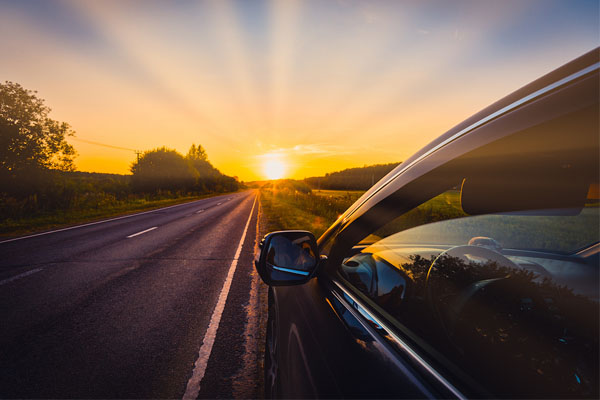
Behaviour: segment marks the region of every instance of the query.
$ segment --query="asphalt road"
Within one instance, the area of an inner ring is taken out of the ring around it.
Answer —
[[[165,208],[137,215],[17,240],[0,243],[0,398],[180,398],[184,396],[206,398],[254,397],[259,395],[258,363],[260,300],[257,295],[259,283],[252,266],[257,230],[258,203],[254,192],[248,191]]]

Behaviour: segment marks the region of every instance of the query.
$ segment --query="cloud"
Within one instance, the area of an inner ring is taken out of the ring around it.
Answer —
[[[297,145],[292,148],[293,151],[298,154],[313,155],[317,154],[319,155],[334,154],[338,154],[342,152],[348,152],[343,146],[327,144],[309,144],[307,145]]]
[[[302,144],[291,147],[280,147],[271,149],[267,153],[255,156],[258,158],[267,158],[289,156],[326,156],[348,154],[352,154],[356,151],[348,146],[345,146],[327,143],[320,143],[318,144]]]

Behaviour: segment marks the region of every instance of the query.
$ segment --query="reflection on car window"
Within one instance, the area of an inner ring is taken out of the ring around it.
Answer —
[[[366,236],[343,261],[339,271],[344,279],[385,315],[400,333],[410,338],[443,369],[454,375],[458,384],[492,397],[577,398],[598,397],[599,375],[599,278],[600,226],[598,182],[589,183],[587,196],[578,209],[548,209],[516,211],[470,216],[461,207],[460,177],[446,185],[449,189],[419,205]]]
[[[406,289],[406,280],[402,273],[388,263],[384,259],[369,253],[360,253],[355,256],[346,260],[342,265],[343,273],[354,286],[382,306],[398,304],[404,297]]]

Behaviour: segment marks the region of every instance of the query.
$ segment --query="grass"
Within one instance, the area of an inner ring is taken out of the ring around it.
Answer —
[[[364,191],[344,190],[312,190],[312,194],[319,196],[330,197],[349,197],[357,199],[365,193]]]
[[[474,236],[488,236],[496,239],[505,247],[539,249],[569,253],[598,239],[600,216],[597,202],[590,202],[578,216],[517,216],[497,215],[467,216],[462,210],[459,191],[452,190],[435,197],[390,222],[363,239],[363,243],[371,243],[389,235],[397,234],[397,239],[413,243],[465,244]],[[267,219],[267,230],[301,229],[311,231],[318,237],[349,207],[359,198],[363,192],[323,190],[305,194],[289,190],[261,189],[261,203]]]
[[[11,237],[58,228],[75,225],[138,212],[150,210],[219,195],[228,194],[226,193],[213,193],[202,195],[150,200],[139,198],[115,203],[98,207],[79,209],[68,209],[36,214],[29,217],[8,218],[0,222],[0,237]]]
[[[267,231],[272,231],[290,229],[298,229],[312,231],[317,238],[351,205],[358,199],[363,192],[353,191],[316,191],[306,194],[286,189],[279,190],[275,189],[261,189],[260,202],[267,219]]]

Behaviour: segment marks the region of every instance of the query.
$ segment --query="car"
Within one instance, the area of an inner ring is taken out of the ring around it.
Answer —
[[[268,288],[268,315],[264,365],[266,397],[301,398],[325,397],[386,398],[599,398],[599,258],[600,250],[599,49],[595,49],[514,92],[456,126],[398,166],[357,200],[318,240],[308,231],[282,231],[269,233],[262,239],[255,267]]]

